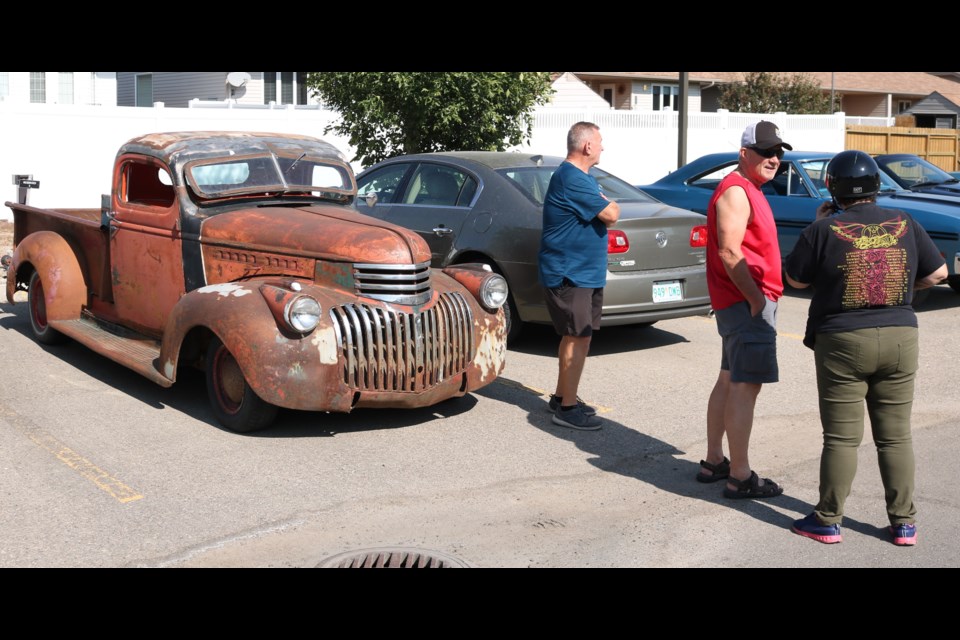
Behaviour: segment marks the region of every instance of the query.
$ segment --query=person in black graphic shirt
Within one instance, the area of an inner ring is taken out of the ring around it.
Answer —
[[[834,200],[818,207],[817,220],[803,232],[785,265],[788,284],[797,288],[814,287],[803,344],[814,349],[823,440],[820,469],[819,500],[814,512],[792,524],[794,533],[825,543],[841,543],[840,522],[856,471],[857,453],[864,432],[864,403],[867,409],[877,450],[892,538],[896,545],[916,544],[916,509],[913,501],[915,468],[910,421],[918,359],[918,324],[912,305],[914,291],[940,283],[948,274],[946,262],[924,229],[903,211],[881,208],[874,203],[881,179],[876,161],[862,151],[845,151],[836,155],[827,166],[826,184]]]

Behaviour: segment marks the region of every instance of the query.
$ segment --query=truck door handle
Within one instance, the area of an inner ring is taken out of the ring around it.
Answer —
[[[436,236],[441,237],[448,236],[453,234],[453,230],[443,226],[439,226],[441,227],[436,227],[431,230]]]

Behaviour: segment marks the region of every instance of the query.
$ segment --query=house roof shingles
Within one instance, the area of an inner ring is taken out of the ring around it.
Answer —
[[[960,103],[960,82],[941,77],[925,72],[785,72],[790,74],[802,73],[811,77],[825,90],[833,89],[841,93],[884,93],[921,98],[936,91],[954,102]],[[679,72],[572,72],[579,76],[606,76],[612,78],[639,80],[650,79],[679,80]],[[689,81],[703,83],[716,82],[721,83],[740,82],[744,80],[746,72],[688,72]]]

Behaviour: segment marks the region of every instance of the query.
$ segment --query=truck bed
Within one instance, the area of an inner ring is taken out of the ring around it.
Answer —
[[[99,294],[102,288],[102,280],[107,258],[107,232],[101,229],[101,210],[94,208],[46,209],[6,201],[6,204],[14,213],[14,249],[26,236],[39,231],[49,231],[57,233],[69,243],[76,255],[89,291],[95,295]]]

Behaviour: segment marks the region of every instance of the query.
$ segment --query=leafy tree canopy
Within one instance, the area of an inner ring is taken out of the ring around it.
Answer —
[[[306,80],[313,94],[329,107],[339,112],[340,122],[328,126],[324,132],[334,131],[348,139],[357,152],[356,160],[365,166],[399,154],[453,150],[486,150],[501,151],[529,140],[532,132],[532,111],[535,106],[545,104],[553,92],[547,72],[310,72]]]
[[[825,114],[831,112],[830,96],[823,91],[811,76],[800,73],[790,75],[767,72],[748,72],[743,83],[731,83],[720,90],[719,107],[735,112],[754,113],[768,113],[783,112],[797,114]],[[835,99],[839,105],[839,94],[835,94]]]

